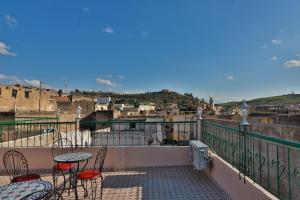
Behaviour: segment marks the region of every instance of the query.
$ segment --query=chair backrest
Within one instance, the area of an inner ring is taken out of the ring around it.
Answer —
[[[26,173],[27,176],[28,172],[28,163],[25,157],[19,152],[15,150],[10,150],[6,152],[3,157],[3,163],[7,173],[12,181],[15,177],[19,176],[23,173]]]
[[[99,170],[100,172],[102,171],[105,158],[107,150],[107,146],[101,146],[99,149],[99,150],[95,159],[94,170]]]
[[[62,133],[58,130],[55,128],[51,128],[47,130],[48,138],[48,144],[54,144],[57,140],[62,138]]]
[[[52,154],[53,157],[64,154],[69,153],[70,153],[74,152],[74,148],[71,141],[66,138],[61,138],[57,140],[53,143],[51,150]]]

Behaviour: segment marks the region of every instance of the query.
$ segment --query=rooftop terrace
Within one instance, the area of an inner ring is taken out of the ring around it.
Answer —
[[[69,139],[76,147],[77,151],[89,152],[92,156],[87,166],[91,170],[100,145],[108,145],[104,166],[104,180],[103,199],[237,199],[250,200],[254,199],[263,200],[277,199],[276,196],[285,199],[296,199],[300,194],[297,186],[298,180],[298,161],[294,155],[300,148],[300,144],[273,138],[250,132],[242,132],[236,129],[202,120],[197,121],[144,123],[138,122],[133,126],[128,122],[91,122],[89,128],[80,129],[77,122],[19,122],[11,124],[5,123],[0,124],[2,140],[0,151],[0,159],[7,150],[14,149],[22,153],[28,161],[30,172],[42,172],[42,178],[52,182],[50,170],[54,164],[51,148],[54,141],[58,136]],[[205,170],[194,170],[191,158],[191,149],[188,145],[190,140],[200,140],[209,146],[212,160]],[[2,164],[0,167],[0,185],[7,184],[9,180]],[[64,193],[65,199],[74,199],[72,191],[70,196]],[[83,190],[81,189],[79,196],[83,198]],[[165,138],[169,140],[164,143]],[[282,167],[284,163],[286,168]]]
[[[104,180],[103,199],[108,200],[120,200],[127,199],[125,200],[141,199],[145,200],[156,199],[166,200],[179,199],[220,200],[229,199],[226,195],[223,190],[218,187],[209,177],[202,172],[195,170],[193,170],[191,166],[179,166],[175,167],[147,167],[115,172],[104,172]],[[8,184],[10,179],[6,176],[0,176],[0,185]],[[74,199],[74,195],[72,191],[69,197],[66,191],[63,195],[63,199]],[[42,179],[52,182],[52,176],[48,174],[43,174]],[[79,188],[79,196],[83,198],[83,189]]]

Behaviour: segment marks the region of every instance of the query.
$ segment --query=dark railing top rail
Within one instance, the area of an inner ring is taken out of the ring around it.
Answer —
[[[115,120],[108,120],[106,121],[82,121],[79,123],[84,124],[115,124],[119,124],[126,123],[124,124],[133,123],[152,124],[183,124],[187,123],[191,124],[198,123],[195,121],[173,121],[169,122],[163,121],[154,121],[150,122],[144,121],[126,120],[127,121]]]
[[[109,120],[107,121],[80,121],[81,124],[119,124],[126,123],[124,124],[133,123],[152,124],[195,124],[198,122],[194,121],[180,121],[164,122],[166,121],[159,122],[161,121],[154,122],[136,121],[121,121]],[[72,124],[77,122],[75,121],[56,121],[58,122],[49,121],[35,122],[39,120],[34,121],[26,120],[19,120],[21,121],[5,122],[0,122],[0,126],[3,125],[20,125],[24,124],[39,125],[46,125],[55,123],[62,124]],[[58,120],[60,118],[49,118],[50,121],[50,119],[52,120],[56,119]]]

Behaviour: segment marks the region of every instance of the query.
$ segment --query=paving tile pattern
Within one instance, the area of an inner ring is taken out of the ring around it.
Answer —
[[[189,166],[184,167],[156,167],[140,168],[116,172],[103,172],[104,179],[103,200],[152,200],[156,199],[163,200],[195,199],[204,200],[218,200],[229,199],[225,193],[212,181],[202,172],[194,170]],[[0,185],[9,183],[9,178],[6,176],[0,176]],[[65,199],[74,199],[74,192],[71,191],[70,197],[66,191],[63,195]],[[52,177],[48,174],[44,174],[41,178],[52,182]],[[80,186],[79,191],[79,195],[80,199],[90,199],[90,193],[88,198],[83,198],[83,190]],[[98,199],[100,199],[98,194]]]

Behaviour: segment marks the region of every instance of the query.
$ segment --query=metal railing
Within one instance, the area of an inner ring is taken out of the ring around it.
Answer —
[[[245,177],[247,176],[273,194],[281,199],[300,199],[300,143],[295,142],[279,138],[268,136],[261,133],[251,131],[251,127],[246,127],[232,128],[211,122],[207,120],[202,120],[201,140],[209,146],[209,148],[230,164],[239,170],[240,178],[245,181]]]
[[[6,118],[1,118],[0,120],[0,124],[9,124],[7,123],[12,124],[26,122],[55,122],[59,121],[59,118],[57,117],[4,117]]]
[[[83,121],[65,122],[53,121],[49,122],[29,121],[6,122],[0,123],[0,147],[38,147],[51,146],[55,140],[61,137],[71,140],[74,145],[82,146],[119,145],[123,145],[127,146],[134,145],[188,145],[190,139],[196,139],[197,135],[197,125],[196,121],[170,122],[156,122],[134,121]]]

